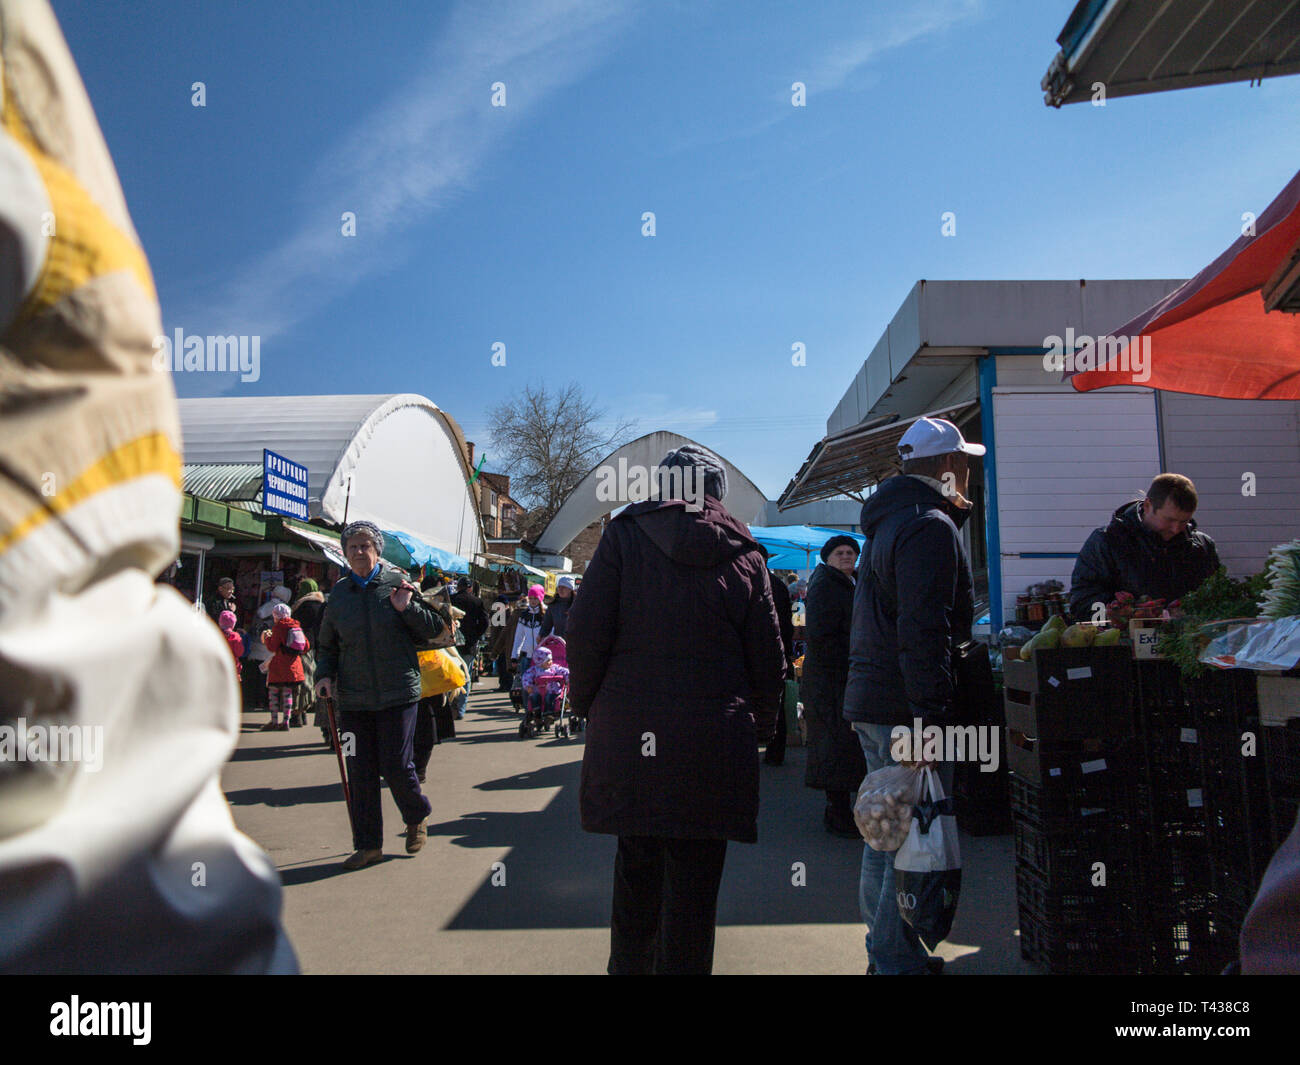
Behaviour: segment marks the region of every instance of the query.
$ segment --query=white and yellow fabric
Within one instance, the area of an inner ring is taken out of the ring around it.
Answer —
[[[295,972],[297,962],[280,923],[281,886],[268,856],[234,827],[218,773],[234,748],[238,731],[238,696],[231,655],[216,627],[155,578],[179,551],[180,433],[170,378],[151,365],[161,318],[150,270],[131,223],[114,168],[77,71],[46,0],[0,0],[0,501],[0,972]],[[14,748],[18,728],[77,730],[86,741],[77,760],[50,761]]]

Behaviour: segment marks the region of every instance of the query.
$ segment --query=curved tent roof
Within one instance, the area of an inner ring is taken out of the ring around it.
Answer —
[[[480,520],[468,485],[467,448],[458,423],[427,398],[416,394],[216,397],[179,400],[186,463],[261,463],[264,447],[308,468],[308,513],[332,522],[367,519],[382,527],[405,531],[433,546],[469,558],[484,548]]]
[[[697,442],[673,432],[657,431],[643,436],[613,451],[592,469],[574,488],[537,540],[538,551],[559,555],[584,528],[606,515],[644,496],[638,493],[634,482],[631,494],[623,493],[628,472],[634,469],[649,471],[671,450]],[[727,473],[728,487],[723,506],[742,522],[757,523],[766,520],[767,498],[743,473],[720,455]],[[619,491],[615,500],[597,489],[616,481]]]

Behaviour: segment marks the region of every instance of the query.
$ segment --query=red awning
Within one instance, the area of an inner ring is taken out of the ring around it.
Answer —
[[[1168,391],[1238,399],[1300,399],[1300,315],[1278,311],[1266,312],[1261,288],[1295,252],[1300,241],[1300,171],[1255,222],[1255,236],[1242,236],[1209,266],[1150,309],[1112,332],[1114,337],[1142,338],[1139,355],[1149,347],[1149,379],[1132,373],[1136,361],[1126,357],[1127,369],[1067,370],[1066,376],[1079,391],[1136,383]],[[1107,365],[1117,365],[1110,350],[1101,349]],[[1081,350],[1076,357],[1086,359],[1096,346]]]

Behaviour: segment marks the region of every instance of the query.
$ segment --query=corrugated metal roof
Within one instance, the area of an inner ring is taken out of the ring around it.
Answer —
[[[183,465],[183,490],[199,497],[223,502],[254,501],[259,498],[262,484],[263,472],[262,463],[194,463]]]

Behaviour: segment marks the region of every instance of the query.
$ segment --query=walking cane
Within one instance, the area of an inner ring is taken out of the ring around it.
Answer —
[[[328,696],[325,700],[326,711],[331,733],[334,750],[336,754],[340,776],[342,783],[350,825],[355,836],[355,825],[349,783],[341,747],[341,742],[335,715],[333,698]]]

